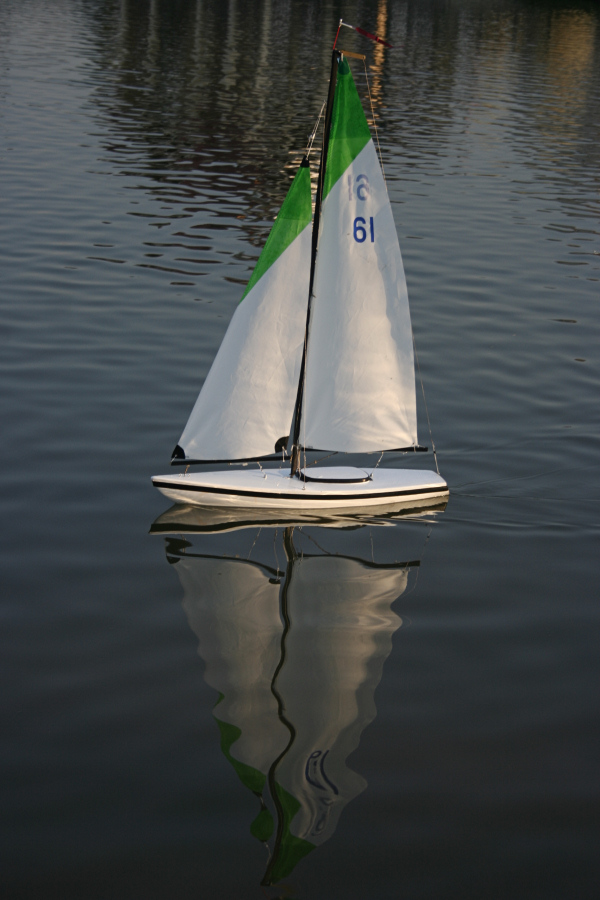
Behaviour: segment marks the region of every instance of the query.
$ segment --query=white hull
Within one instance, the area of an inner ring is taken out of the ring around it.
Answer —
[[[448,497],[447,483],[437,474],[428,470],[394,469],[356,469],[348,467],[311,467],[306,471],[310,479],[306,481],[289,475],[289,469],[251,469],[178,473],[153,476],[152,481],[159,491],[176,503],[206,507],[225,507],[263,509],[350,511],[399,503],[403,504]],[[351,478],[366,479],[357,482]]]

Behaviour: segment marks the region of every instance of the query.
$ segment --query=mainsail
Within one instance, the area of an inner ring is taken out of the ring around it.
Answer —
[[[304,447],[353,452],[365,452],[417,445],[416,402],[412,337],[406,282],[392,211],[382,171],[347,61],[343,57],[339,63],[325,176],[306,365],[306,375],[299,440]]]
[[[179,442],[175,455],[191,459],[230,460],[250,458],[274,453],[276,441],[289,434],[298,382],[304,336],[309,279],[312,217],[309,161],[303,160],[268,238],[240,304],[237,308]]]

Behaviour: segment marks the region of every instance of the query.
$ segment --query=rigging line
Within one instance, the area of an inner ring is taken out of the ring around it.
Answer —
[[[306,466],[305,462],[305,468],[317,465],[322,462],[338,454],[341,451],[333,451],[333,452],[324,457],[315,460]],[[303,449],[306,450],[306,448]]]
[[[340,19],[339,22],[335,38],[332,49],[335,50],[339,34],[340,31],[343,24],[344,24],[342,19]]]
[[[363,57],[363,63],[369,99],[371,108],[373,125],[375,133],[379,158],[381,168],[384,181],[387,189],[387,184],[381,151],[373,104],[366,65],[366,61]]]
[[[322,105],[313,130],[309,138],[309,142],[307,146],[306,155],[307,159],[311,151],[320,122],[327,105],[327,100],[325,100]],[[304,415],[302,420],[303,430],[304,460],[304,470],[307,466],[306,455],[306,408],[305,406]],[[306,366],[303,373],[303,396],[306,397]],[[305,359],[307,354],[307,340],[308,336],[305,330],[304,351]],[[306,482],[302,488],[306,491]]]
[[[319,125],[320,121],[323,116],[327,101],[324,101],[311,134],[310,134],[305,154],[307,158],[312,150],[313,145]]]
[[[318,247],[319,229],[329,137],[337,79],[337,66],[341,55],[339,51],[334,50],[332,54],[331,69],[326,110],[324,119],[323,138],[317,185],[312,231],[311,252],[311,259],[304,342],[300,373],[293,418],[292,451],[290,471],[290,477],[298,474],[301,461],[301,451],[299,446],[306,371],[307,344],[310,327],[311,305],[314,287],[315,269]]]
[[[250,560],[250,557],[256,543],[260,535],[262,530],[262,525],[258,530],[255,538],[249,551],[247,558],[247,560]]]
[[[302,411],[303,415],[301,421],[303,434],[302,438],[303,448],[303,459],[304,461],[303,468],[305,471],[307,467],[306,444],[306,430],[307,408],[307,404],[306,400],[307,396],[306,389],[306,371],[307,367],[306,363],[303,372],[303,390],[304,408]],[[307,359],[308,329],[305,330],[304,350],[305,362]],[[304,480],[303,486],[303,490],[306,491],[306,480]]]
[[[304,336],[303,357],[305,364],[302,370],[302,394],[304,401],[304,407],[302,411],[302,417],[301,421],[302,433],[303,469],[307,469],[306,446],[306,367],[307,355],[308,333],[308,328],[306,328]],[[306,480],[304,480],[302,490],[306,491]],[[301,474],[298,471],[298,476]]]
[[[383,457],[385,451],[382,450],[379,458],[375,466],[370,473],[368,472],[367,472],[366,468],[363,468],[363,471],[368,475],[370,480],[373,480],[373,474],[379,465]]]
[[[380,461],[383,456],[384,451],[381,451],[381,454],[378,461],[376,465],[371,471],[372,472],[367,471],[366,467],[360,467],[361,469],[365,474],[368,478],[368,479],[372,481],[373,479],[373,473],[379,464]]]
[[[429,416],[425,394],[424,386],[422,377],[420,367],[414,334],[411,323],[411,330],[414,352],[417,365],[425,409],[428,426],[434,459],[438,475],[440,474],[437,459],[437,455],[435,445],[433,439]]]
[[[333,554],[325,549],[324,547],[320,545],[316,539],[306,531],[302,531],[302,535],[313,543],[326,557],[331,557],[339,554]]]
[[[426,551],[427,547],[433,528],[433,522],[429,527],[423,546],[419,559],[421,563]],[[416,591],[417,585],[419,578],[421,567],[419,563],[416,573],[414,582],[412,588],[404,593],[403,596],[404,599],[411,594]]]
[[[280,571],[279,566],[279,562],[277,552],[277,548],[276,543],[278,535],[278,529],[276,528],[274,533],[274,537],[273,546],[275,558],[277,566],[277,575],[279,578],[279,573]]]

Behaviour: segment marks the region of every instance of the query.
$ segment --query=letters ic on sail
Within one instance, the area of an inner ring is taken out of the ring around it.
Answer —
[[[277,440],[289,434],[298,382],[304,337],[309,280],[312,218],[310,172],[307,160],[303,162],[294,179],[240,303],[233,317],[179,442],[187,458],[208,459],[241,459],[273,454]]]

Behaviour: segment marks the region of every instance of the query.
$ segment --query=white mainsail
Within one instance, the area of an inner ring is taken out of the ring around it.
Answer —
[[[310,174],[307,161],[299,169],[273,227],[242,301],[236,310],[179,442],[185,458],[209,460],[234,460],[274,454],[276,442],[289,433],[296,396],[305,329],[309,281],[311,242],[311,199]]]
[[[416,402],[412,334],[405,275],[389,198],[377,155],[348,65],[344,60],[340,62],[332,118],[312,304],[300,441],[305,447],[352,452],[365,452],[417,445]]]

